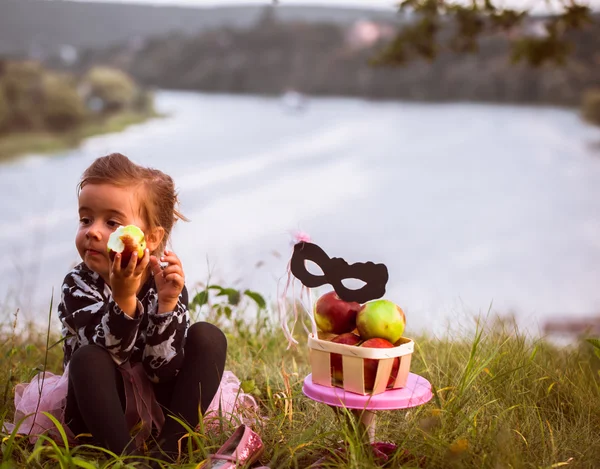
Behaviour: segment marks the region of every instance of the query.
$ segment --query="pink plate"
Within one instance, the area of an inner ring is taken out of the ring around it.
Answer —
[[[310,399],[333,406],[355,409],[382,410],[393,410],[414,407],[426,403],[432,398],[431,385],[427,379],[413,373],[409,373],[406,386],[402,388],[387,391],[373,396],[369,395],[365,396],[356,393],[348,392],[341,388],[337,387],[330,387],[314,384],[312,380],[312,373],[305,378],[302,392]]]

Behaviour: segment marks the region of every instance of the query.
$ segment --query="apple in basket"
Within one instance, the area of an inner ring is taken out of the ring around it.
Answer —
[[[373,389],[377,372],[379,360],[377,359],[364,359],[364,379],[365,389]],[[377,338],[373,338],[364,341],[359,347],[376,348],[393,348],[394,346],[392,343],[385,339]],[[395,357],[393,362],[390,376],[388,380],[387,387],[392,386],[398,374],[399,366],[400,362],[399,357]]]
[[[347,302],[343,300],[337,295],[335,291],[331,291],[322,295],[316,302],[314,310],[314,316],[317,326],[324,332],[329,332],[339,334],[350,332],[356,328],[356,320],[357,314],[361,307],[360,303],[352,302]]]
[[[333,379],[340,382],[343,382],[342,355],[335,353],[331,353],[330,358],[330,363],[332,375]],[[331,342],[340,344],[344,344],[348,345],[353,346],[357,345],[362,339],[357,335],[352,332],[341,334],[331,339]]]
[[[405,315],[402,309],[394,303],[388,300],[381,299],[365,303],[357,314],[356,323],[357,328],[360,335],[364,340],[375,338],[385,339],[392,343],[396,343],[402,336],[405,326]]]
[[[320,330],[318,330],[317,333],[318,334],[317,338],[321,340],[331,341],[333,338],[337,337],[337,334],[332,333],[328,332],[324,332]]]
[[[145,237],[142,230],[135,225],[119,226],[109,237],[107,245],[107,249],[110,259],[114,260],[116,253],[121,253],[121,267],[126,267],[128,264],[133,253],[137,251],[138,259],[138,263],[143,258],[146,247]]]

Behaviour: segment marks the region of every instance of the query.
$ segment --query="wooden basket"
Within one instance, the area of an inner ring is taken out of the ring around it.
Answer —
[[[412,354],[414,350],[414,341],[409,338],[401,338],[393,348],[365,348],[354,346],[334,343],[330,341],[316,338],[313,334],[309,334],[308,343],[313,383],[329,387],[341,387],[346,391],[366,395],[374,395],[382,393],[388,389],[396,389],[405,387],[409,372]],[[365,389],[364,378],[364,359],[375,359],[379,360],[374,386],[372,390]],[[340,354],[342,358],[343,383],[333,379],[330,358],[332,353]],[[393,362],[396,357],[400,360],[399,369],[396,379],[390,388],[386,387],[392,371]]]

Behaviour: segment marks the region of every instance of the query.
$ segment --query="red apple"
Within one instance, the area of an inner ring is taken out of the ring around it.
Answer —
[[[330,358],[331,371],[333,377],[335,381],[343,382],[342,354],[331,353]],[[351,332],[341,334],[331,339],[331,342],[353,346],[357,345],[361,340],[359,336]]]
[[[324,332],[331,332],[337,334],[341,334],[349,332],[356,328],[356,316],[361,307],[360,303],[352,302],[347,302],[338,297],[334,290],[323,295],[317,300],[314,310],[314,315],[317,326]]]
[[[134,252],[137,252],[138,258],[138,263],[143,258],[146,247],[146,243],[143,231],[138,227],[134,225],[130,225],[126,226],[120,226],[115,231],[110,234],[107,244],[107,249],[110,259],[114,260],[116,253],[121,253],[121,267],[123,268],[127,266],[131,257]]]
[[[365,389],[373,389],[375,382],[379,359],[364,359],[364,375]],[[377,338],[373,338],[364,341],[360,346],[370,348],[393,348],[394,346],[392,343],[385,339]],[[392,385],[396,379],[398,373],[400,361],[398,357],[396,357],[393,362],[390,377],[386,386],[388,387]]]

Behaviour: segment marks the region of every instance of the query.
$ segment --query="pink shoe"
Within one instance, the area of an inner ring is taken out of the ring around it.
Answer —
[[[206,462],[198,466],[198,469],[231,469],[235,468],[248,467],[253,463],[257,461],[264,451],[264,447],[260,436],[245,425],[240,425],[231,436],[215,454],[209,456]]]

